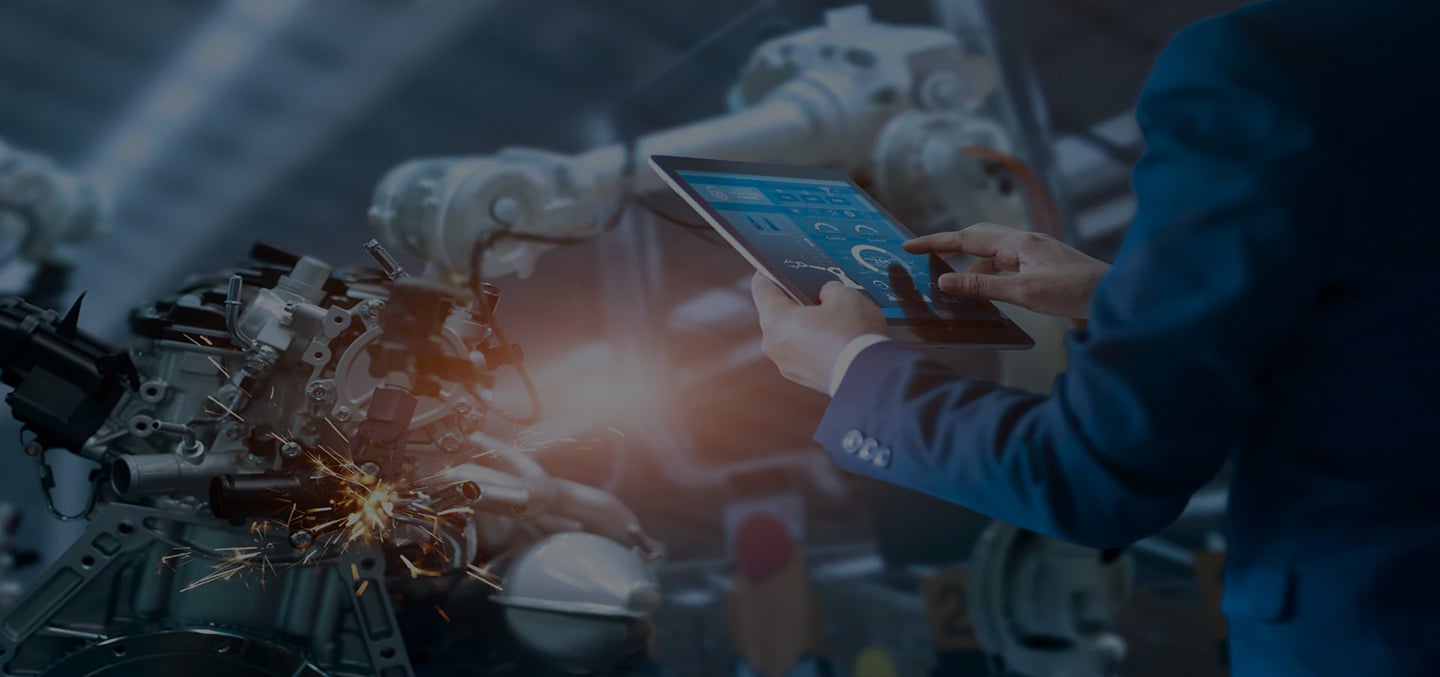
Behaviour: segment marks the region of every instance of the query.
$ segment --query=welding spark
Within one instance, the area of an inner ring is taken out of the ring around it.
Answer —
[[[329,417],[325,417],[324,420],[339,437],[348,445],[350,440],[348,438]]]
[[[422,576],[427,577],[441,577],[442,572],[424,569],[416,565],[405,556],[401,554],[400,559],[411,575],[412,579],[417,579]]]
[[[451,623],[453,621],[448,614],[436,603],[435,609],[441,618],[447,623]]]
[[[469,577],[487,584],[494,588],[496,591],[503,592],[503,588],[498,581],[498,577],[487,569],[478,566],[473,564],[468,564],[466,568],[466,572]]]
[[[424,529],[431,538],[439,538],[433,529],[425,529],[424,525],[435,522],[436,514],[428,505],[425,483],[433,478],[417,480],[394,480],[374,477],[346,456],[322,446],[319,451],[308,458],[319,477],[334,481],[337,488],[330,507],[308,510],[297,516],[297,521],[289,525],[291,529],[303,528],[317,535],[336,533],[343,545],[381,541],[391,536],[402,522]],[[317,521],[312,513],[333,512],[337,516],[327,521]]]
[[[192,552],[190,548],[186,547],[179,547],[164,555],[157,564],[156,573],[158,574],[161,568],[167,568],[174,570],[179,566],[189,562],[192,557]]]
[[[181,589],[182,592],[188,592],[213,582],[231,580],[244,573],[257,570],[261,572],[262,585],[264,573],[267,569],[274,570],[265,557],[261,548],[254,546],[219,548],[218,551],[225,553],[217,562],[211,565],[210,573],[193,581]]]
[[[208,401],[212,402],[221,408],[226,413],[241,422],[244,422],[244,418],[235,412],[212,395],[207,396]]]
[[[292,502],[289,511],[281,511],[275,522],[257,520],[248,527],[250,536],[265,543],[261,545],[200,551],[181,547],[161,559],[161,566],[175,567],[195,560],[199,554],[211,562],[210,569],[181,590],[189,591],[211,583],[234,580],[249,572],[259,572],[262,586],[267,576],[293,567],[315,565],[354,546],[376,544],[413,532],[416,539],[430,539],[419,543],[427,558],[399,556],[412,579],[444,577],[448,571],[461,572],[500,591],[500,577],[474,564],[448,560],[454,556],[444,545],[444,531],[451,521],[475,514],[473,508],[449,500],[437,501],[439,497],[456,496],[459,483],[444,470],[424,477],[382,477],[367,471],[346,454],[323,445],[306,450],[307,481],[317,483],[324,501],[321,505]],[[266,555],[276,546],[271,529],[283,526],[291,534],[303,531],[309,535],[303,553],[276,566]],[[353,563],[349,572],[357,586],[355,594],[361,597],[369,585]],[[290,441],[273,431],[270,435],[282,443]],[[442,561],[426,562],[433,553]]]
[[[207,356],[207,360],[227,379],[231,378],[231,373],[212,356]]]

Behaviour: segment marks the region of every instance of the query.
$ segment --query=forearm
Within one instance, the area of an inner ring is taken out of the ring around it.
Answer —
[[[878,344],[862,351],[845,374],[816,437],[841,467],[923,491],[1023,527],[1089,545],[1121,545],[1157,530],[1178,515],[1189,495],[1210,479],[1263,413],[1267,379],[1277,361],[1286,359],[1322,289],[1324,266],[1335,257],[1328,234],[1313,227],[1324,222],[1328,199],[1310,187],[1328,184],[1318,168],[1329,166],[1311,119],[1297,105],[1305,95],[1267,64],[1262,44],[1227,22],[1211,20],[1181,32],[1159,59],[1136,112],[1148,148],[1134,175],[1138,211],[1114,267],[1097,289],[1087,327],[1067,336],[1068,370],[1046,398],[966,377],[893,343]],[[890,451],[865,455],[845,447],[859,435]]]
[[[850,367],[815,437],[841,469],[900,484],[1037,532],[1096,547],[1124,545],[1168,525],[1183,507],[1189,492],[1181,488],[1158,492],[1157,487],[1174,486],[1125,463],[1123,453],[1099,451],[1086,439],[1080,425],[1067,414],[1064,395],[1045,397],[968,377],[895,343],[885,343],[866,348]],[[847,449],[847,435],[853,443],[855,430],[872,448]]]

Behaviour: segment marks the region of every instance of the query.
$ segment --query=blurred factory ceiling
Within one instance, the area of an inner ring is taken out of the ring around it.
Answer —
[[[140,298],[172,285],[185,274],[226,263],[256,237],[336,257],[336,242],[367,237],[364,212],[372,186],[389,166],[419,155],[489,152],[512,144],[573,151],[609,135],[676,123],[720,111],[724,89],[758,39],[816,23],[823,8],[847,3],[828,0],[779,0],[748,5],[713,1],[588,0],[4,0],[0,13],[0,138],[52,153],[67,165],[97,173],[117,192],[116,235],[87,257],[82,283],[128,280]],[[1111,232],[1128,217],[1126,166],[1140,150],[1129,112],[1153,57],[1177,27],[1242,3],[1234,0],[1019,0],[999,3],[1017,22],[1058,139],[1058,155],[1086,234]],[[946,0],[901,0],[872,4],[877,19],[899,22],[933,22]],[[124,314],[118,306],[93,321],[110,327]]]
[[[853,3],[833,0],[774,0],[750,4],[706,0],[0,0],[0,137],[18,146],[49,152],[67,166],[95,177],[114,194],[114,232],[103,242],[77,251],[77,287],[90,293],[83,325],[114,340],[129,308],[172,289],[187,275],[221,269],[244,256],[253,240],[263,240],[340,264],[364,262],[360,244],[372,235],[365,217],[373,187],[387,169],[411,157],[490,153],[510,145],[569,151],[719,113],[725,90],[758,41],[819,23],[824,9]],[[1034,73],[1053,128],[1054,153],[1080,231],[1100,253],[1113,248],[1133,209],[1127,170],[1142,148],[1130,111],[1155,55],[1178,27],[1243,3],[1236,0],[990,0],[1012,31],[1001,39],[1022,50]],[[607,321],[602,308],[571,290],[596,286],[595,260],[615,255],[618,245],[595,242],[549,255],[532,282],[507,282],[506,307],[523,316],[510,331],[538,363],[564,349],[557,336],[587,335]],[[880,21],[935,24],[949,0],[889,0],[870,4]],[[775,384],[773,369],[740,369],[728,382],[731,405]],[[733,282],[744,278],[744,263],[699,253],[694,277]],[[753,404],[724,421],[735,430],[772,430],[781,413]],[[705,246],[673,227],[664,239],[681,248]],[[803,446],[809,433],[798,429],[784,443]],[[683,295],[703,295],[704,284],[679,285]],[[820,399],[801,404],[819,413]]]

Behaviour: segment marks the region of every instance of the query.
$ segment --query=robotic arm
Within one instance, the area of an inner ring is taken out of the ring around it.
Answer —
[[[429,158],[410,161],[393,169],[377,187],[369,217],[384,241],[422,256],[451,282],[465,282],[476,267],[484,278],[531,274],[539,254],[558,245],[582,241],[605,231],[606,205],[623,207],[628,197],[664,189],[657,175],[640,167],[650,155],[660,153],[736,160],[840,167],[873,175],[876,195],[906,220],[919,226],[945,217],[973,220],[1015,207],[984,160],[961,152],[974,146],[1003,150],[1008,145],[998,125],[975,114],[990,94],[978,73],[989,64],[965,53],[956,37],[938,28],[894,26],[872,22],[863,5],[828,12],[824,26],[776,38],[759,47],[729,92],[730,113],[572,156],[534,149],[509,148],[491,157]]]
[[[50,256],[61,246],[85,241],[100,233],[102,221],[100,201],[93,186],[77,180],[62,170],[48,157],[7,146],[0,141],[0,230],[18,243],[3,256],[16,256],[33,261],[40,261]]]
[[[77,244],[94,238],[103,232],[104,221],[101,201],[94,187],[66,173],[53,160],[38,154],[14,148],[0,142],[0,269],[17,259],[31,262],[36,266],[23,295],[37,305],[47,308],[57,307],[68,283],[70,268],[57,255],[63,245]]]

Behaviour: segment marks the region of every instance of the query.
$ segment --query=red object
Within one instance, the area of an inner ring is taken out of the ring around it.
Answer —
[[[794,541],[787,526],[773,514],[757,513],[744,518],[735,531],[734,551],[739,572],[753,581],[763,581],[777,574],[791,563],[795,555],[796,550]]]

